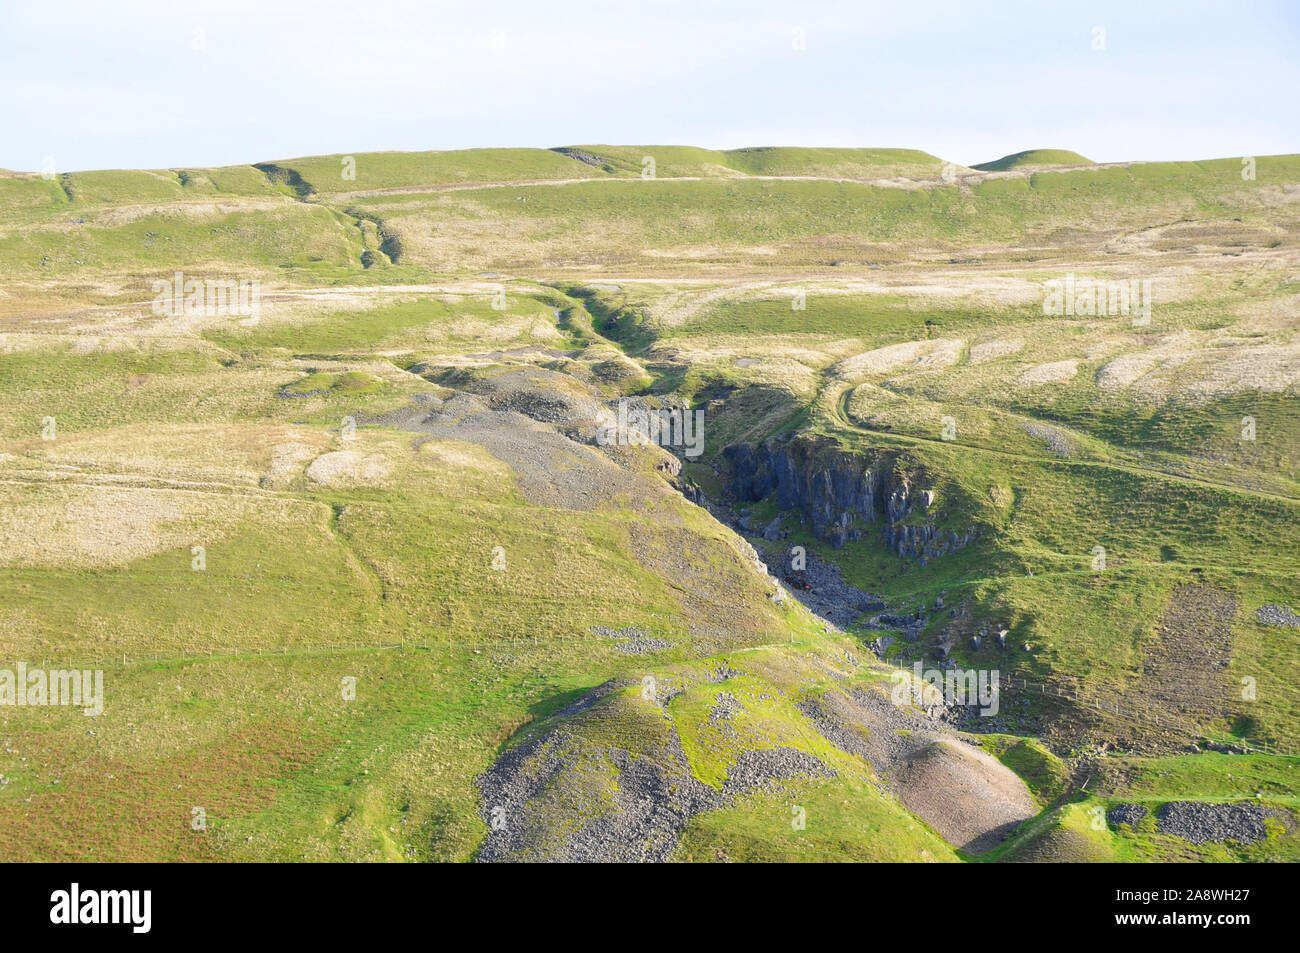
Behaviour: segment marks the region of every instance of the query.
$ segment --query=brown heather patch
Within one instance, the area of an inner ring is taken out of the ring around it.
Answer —
[[[278,720],[257,723],[236,729],[220,742],[204,745],[187,754],[162,761],[139,761],[97,757],[72,762],[58,746],[44,748],[45,734],[30,732],[13,736],[16,749],[28,752],[29,763],[40,764],[43,778],[58,777],[58,785],[18,800],[12,791],[0,804],[0,861],[208,861],[220,859],[213,831],[222,821],[266,810],[276,802],[276,782],[290,778],[326,749],[326,738],[306,735],[301,721]],[[206,811],[208,831],[191,830],[191,809],[197,805]]]

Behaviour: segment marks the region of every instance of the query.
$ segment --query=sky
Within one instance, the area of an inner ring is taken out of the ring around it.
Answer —
[[[334,153],[607,143],[731,148],[766,145],[916,148],[965,166],[1029,148],[1068,148],[1097,161],[1192,159],[1300,152],[1300,2],[1126,0],[1122,2],[957,2],[953,0],[862,2],[683,0],[422,3],[405,0],[214,0],[0,0],[0,167],[25,171],[217,166]]]

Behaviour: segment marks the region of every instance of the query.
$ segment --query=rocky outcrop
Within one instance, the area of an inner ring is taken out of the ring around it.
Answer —
[[[868,529],[878,525],[884,542],[895,555],[927,561],[960,549],[974,540],[975,529],[939,529],[939,514],[934,512],[937,496],[924,471],[907,469],[895,452],[882,451],[871,455],[844,450],[831,438],[807,435],[773,438],[760,445],[735,445],[724,452],[731,468],[730,490],[739,502],[756,501],[774,494],[781,509],[798,511],[817,537],[839,547],[862,536]]]
[[[887,545],[896,555],[916,558],[926,561],[954,552],[969,544],[975,538],[975,529],[969,528],[960,533],[955,530],[939,530],[932,524],[924,523],[916,525],[892,524],[885,528],[884,537]]]

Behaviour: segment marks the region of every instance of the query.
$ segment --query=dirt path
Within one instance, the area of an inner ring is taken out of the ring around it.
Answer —
[[[844,383],[841,390],[828,396],[819,395],[818,401],[826,400],[833,406],[836,425],[849,432],[916,445],[937,445],[999,456],[1008,459],[1069,467],[1082,467],[1120,471],[1145,478],[1156,479],[1219,490],[1224,492],[1270,500],[1290,505],[1300,504],[1300,498],[1272,493],[1199,477],[1181,475],[1138,466],[1091,460],[1071,460],[1049,455],[1031,455],[975,445],[868,429],[852,422],[847,406],[856,384]]]

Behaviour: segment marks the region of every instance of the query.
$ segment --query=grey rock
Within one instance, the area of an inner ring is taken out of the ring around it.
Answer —
[[[593,626],[590,631],[598,636],[615,641],[615,650],[628,655],[645,655],[671,648],[673,644],[666,640],[652,637],[636,627],[629,627],[621,629],[613,629],[603,626]]]
[[[1157,813],[1157,829],[1162,833],[1180,837],[1196,844],[1235,842],[1247,844],[1262,840],[1268,833],[1264,822],[1267,818],[1280,816],[1277,811],[1255,803],[1233,803],[1219,804],[1185,801],[1175,801],[1163,805]]]
[[[784,747],[772,749],[750,749],[743,751],[729,771],[722,787],[724,797],[759,789],[771,789],[777,781],[799,778],[833,777],[835,773],[812,755],[797,749]]]
[[[1276,605],[1263,605],[1256,612],[1257,621],[1264,625],[1286,627],[1300,627],[1300,616],[1287,607]]]
[[[1117,805],[1107,813],[1108,820],[1113,827],[1117,827],[1121,824],[1126,824],[1133,828],[1148,814],[1148,810],[1145,806],[1128,803]]]
[[[917,525],[902,522],[922,503],[936,499],[933,491],[923,491],[917,500],[911,489],[912,476],[901,469],[897,455],[885,451],[873,455],[843,450],[830,438],[802,434],[775,438],[757,446],[740,444],[723,451],[731,470],[729,489],[739,503],[758,501],[774,495],[781,510],[795,510],[810,525],[815,535],[837,547],[862,537],[865,526],[884,524],[883,538],[895,555],[930,560],[950,553],[974,540],[974,531],[941,531],[928,522]]]

